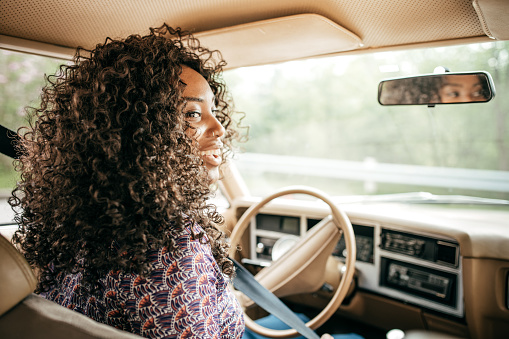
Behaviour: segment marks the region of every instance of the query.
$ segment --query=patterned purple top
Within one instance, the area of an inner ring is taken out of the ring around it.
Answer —
[[[241,338],[244,332],[244,319],[240,305],[228,287],[228,278],[224,276],[212,255],[210,245],[199,240],[192,240],[189,227],[182,236],[177,239],[178,254],[168,252],[166,248],[149,252],[149,258],[153,267],[152,273],[146,279],[136,274],[127,274],[112,271],[101,281],[102,289],[93,295],[80,295],[75,292],[81,281],[81,274],[69,275],[62,279],[61,284],[43,295],[46,298],[98,321],[132,333],[151,338]],[[203,231],[200,226],[194,226],[195,232]]]

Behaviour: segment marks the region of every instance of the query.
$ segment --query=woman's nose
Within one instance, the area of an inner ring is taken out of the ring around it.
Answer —
[[[210,133],[212,137],[220,138],[224,136],[225,132],[225,128],[224,127],[221,123],[215,116],[211,116],[210,122],[209,129],[211,133]]]

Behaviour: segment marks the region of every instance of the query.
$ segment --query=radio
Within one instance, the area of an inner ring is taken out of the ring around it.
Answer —
[[[382,274],[380,284],[384,286],[407,292],[407,293],[427,298],[449,306],[455,306],[456,300],[456,282],[457,276],[453,274],[436,270],[429,268],[421,267],[391,259],[386,258],[382,258]]]

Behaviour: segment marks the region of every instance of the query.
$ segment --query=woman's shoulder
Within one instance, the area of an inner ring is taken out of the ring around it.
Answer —
[[[172,268],[180,270],[187,270],[195,269],[202,264],[208,265],[210,271],[217,271],[218,269],[216,262],[213,256],[209,240],[203,228],[197,224],[188,223],[182,231],[172,233],[174,247],[168,247],[166,246],[154,249],[149,252],[148,258],[153,269],[166,269],[166,275],[170,273]]]
[[[174,237],[176,248],[176,253],[182,252],[187,252],[190,250],[194,251],[198,250],[207,252],[211,252],[209,239],[206,233],[202,227],[198,224],[194,223],[189,223],[185,225],[184,229],[179,232],[172,235]]]

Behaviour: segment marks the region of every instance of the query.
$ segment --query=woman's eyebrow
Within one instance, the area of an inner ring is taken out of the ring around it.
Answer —
[[[460,87],[465,86],[461,83],[446,83],[442,86],[444,87],[448,86],[455,87]]]
[[[204,102],[205,101],[201,98],[195,97],[184,97],[182,98],[188,101],[200,102]]]
[[[188,101],[199,102],[204,102],[204,99],[203,98],[195,97],[189,97],[186,96],[182,98]],[[213,102],[211,103],[215,103],[215,97],[213,97],[211,101]]]

